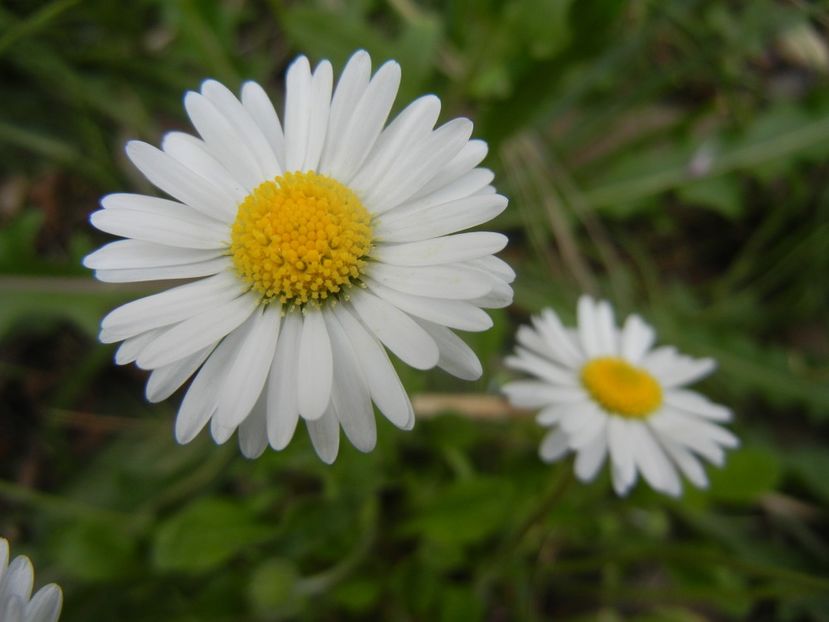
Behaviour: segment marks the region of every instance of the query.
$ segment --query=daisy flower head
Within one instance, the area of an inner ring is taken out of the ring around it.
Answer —
[[[187,283],[123,305],[104,317],[99,339],[106,343],[121,342],[115,362],[151,370],[145,392],[151,403],[165,399],[195,374],[178,411],[175,432],[180,443],[190,442],[208,423],[214,440],[222,444],[238,429],[241,449],[248,458],[260,455],[268,444],[278,451],[288,444],[300,419],[304,420],[318,455],[331,463],[339,450],[339,427],[359,450],[371,451],[377,438],[372,403],[397,427],[408,430],[414,423],[413,409],[385,350],[419,370],[437,366],[462,379],[476,379],[482,372],[477,356],[453,331],[484,331],[493,324],[484,310],[510,304],[513,273],[495,254],[508,242],[500,233],[461,231],[485,223],[505,209],[508,200],[494,191],[492,172],[479,166],[488,151],[485,142],[471,139],[472,122],[460,117],[437,127],[440,99],[429,94],[410,103],[387,125],[402,73],[397,62],[386,62],[372,76],[370,55],[360,50],[351,57],[334,87],[332,65],[324,60],[313,69],[302,55],[287,70],[282,120],[261,85],[245,82],[239,98],[219,82],[207,80],[183,102],[198,135],[168,132],[160,149],[136,140],[127,144],[126,154],[146,178],[171,198],[118,193],[105,196],[90,221],[98,229],[127,239],[113,242],[86,257],[85,264],[104,282],[192,279]]]
[[[30,560],[24,556],[19,556],[10,562],[10,548],[7,540],[0,538],[0,621],[5,622],[54,622],[58,620],[62,607],[62,592],[59,586],[52,584],[44,586],[32,596],[34,573]]]
[[[578,301],[578,328],[568,330],[550,308],[531,318],[532,325],[518,328],[516,353],[505,360],[508,367],[530,374],[536,379],[510,382],[502,388],[514,406],[541,410],[536,420],[549,429],[540,446],[540,457],[549,463],[561,459],[571,451],[575,453],[575,473],[582,482],[594,479],[609,455],[613,487],[618,495],[627,495],[640,474],[654,490],[677,497],[682,492],[680,472],[696,487],[708,486],[701,458],[721,467],[724,461],[724,449],[738,446],[738,438],[718,424],[731,420],[731,411],[684,387],[710,374],[716,366],[713,358],[696,359],[681,354],[672,346],[653,347],[656,332],[637,315],[628,316],[621,329],[617,329],[611,304],[584,296]]]

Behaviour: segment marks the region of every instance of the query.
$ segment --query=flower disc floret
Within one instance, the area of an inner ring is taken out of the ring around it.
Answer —
[[[318,304],[332,296],[337,296],[360,276],[372,243],[371,217],[354,192],[336,180],[312,171],[287,173],[257,186],[240,205],[232,228],[230,249],[235,268],[239,275],[267,300],[278,299],[282,304],[303,305],[310,302]]]
[[[632,365],[623,359],[614,357],[602,357],[591,360],[585,364],[581,371],[581,381],[592,397],[608,412],[630,418],[645,418],[654,412],[662,403],[662,389],[656,379],[646,371]]]

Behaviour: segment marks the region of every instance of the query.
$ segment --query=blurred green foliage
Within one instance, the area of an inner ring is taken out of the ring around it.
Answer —
[[[295,618],[311,620],[829,620],[828,462],[825,439],[829,420],[829,61],[826,6],[809,0],[596,0],[312,1],[254,0],[9,1],[0,6],[0,450],[0,532],[35,559],[39,583],[57,579],[66,589],[64,620],[268,621]],[[404,73],[398,106],[424,91],[441,95],[444,119],[468,114],[491,147],[488,163],[512,205],[495,224],[513,240],[505,255],[518,272],[515,307],[495,314],[495,329],[469,339],[485,363],[485,378],[463,385],[442,374],[400,371],[410,391],[494,393],[507,375],[499,365],[516,324],[546,305],[570,317],[579,291],[611,298],[621,313],[637,310],[656,324],[665,343],[719,359],[721,370],[703,386],[708,395],[733,407],[743,445],[720,472],[712,468],[710,491],[689,490],[680,502],[660,497],[641,487],[627,500],[614,499],[605,478],[588,487],[568,482],[569,464],[548,468],[535,458],[540,433],[531,421],[485,421],[448,415],[421,421],[410,435],[382,425],[377,450],[366,456],[346,447],[334,467],[322,466],[303,437],[282,453],[247,462],[232,445],[217,448],[206,438],[178,448],[170,438],[174,403],[145,404],[140,371],[111,364],[112,347],[95,344],[96,325],[105,310],[145,290],[95,284],[80,266],[80,257],[104,240],[84,223],[100,195],[117,189],[151,190],[123,158],[122,144],[135,136],[156,143],[163,131],[186,127],[180,97],[209,76],[236,88],[244,78],[257,79],[279,100],[285,67],[298,52],[341,63],[362,46],[376,62],[395,57]]]

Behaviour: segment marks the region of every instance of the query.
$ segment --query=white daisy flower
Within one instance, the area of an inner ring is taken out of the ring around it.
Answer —
[[[390,60],[371,75],[370,55],[361,50],[350,58],[334,89],[331,63],[322,60],[312,72],[308,59],[300,56],[287,70],[284,125],[263,89],[253,81],[243,84],[240,100],[213,79],[184,97],[186,111],[201,138],[175,131],[164,136],[161,150],[136,140],[127,144],[126,154],[147,178],[173,199],[131,194],[108,194],[90,220],[99,229],[128,239],[108,244],[84,260],[101,281],[119,282],[188,278],[197,280],[118,307],[102,320],[101,342],[121,342],[115,362],[152,370],[145,391],[150,402],[164,400],[196,373],[177,415],[176,438],[189,443],[209,421],[214,440],[224,443],[238,427],[241,450],[248,458],[260,455],[268,443],[277,450],[288,445],[300,417],[306,422],[314,447],[323,460],[331,463],[338,453],[339,425],[358,450],[371,451],[377,438],[372,403],[397,427],[410,430],[414,422],[412,406],[384,349],[418,370],[439,367],[465,380],[480,377],[482,367],[473,351],[451,330],[484,331],[493,324],[482,308],[502,307],[511,303],[513,271],[494,255],[506,245],[506,236],[490,232],[459,232],[489,221],[505,209],[508,201],[491,186],[493,172],[478,166],[488,152],[485,142],[470,139],[473,123],[460,117],[435,128],[441,101],[431,94],[415,100],[385,126],[400,83],[400,65]]]
[[[540,445],[540,457],[547,462],[557,461],[571,451],[575,452],[575,473],[581,481],[590,481],[597,475],[609,453],[613,485],[618,495],[626,495],[636,482],[638,472],[656,490],[676,497],[683,491],[678,471],[697,487],[707,487],[707,478],[699,459],[703,458],[720,467],[724,460],[724,449],[738,446],[738,438],[717,423],[731,420],[731,410],[683,387],[713,372],[715,360],[690,358],[669,345],[652,349],[656,332],[637,315],[629,316],[621,329],[617,329],[610,304],[582,296],[578,304],[578,329],[566,329],[552,310],[547,309],[532,318],[532,325],[518,328],[516,354],[505,359],[508,367],[534,375],[538,380],[518,380],[502,387],[513,406],[542,409],[536,418],[540,424],[551,428]]]
[[[62,592],[59,586],[52,584],[44,586],[32,596],[34,573],[30,560],[24,556],[19,556],[9,563],[10,555],[9,542],[0,537],[0,621],[5,622],[54,622],[58,620],[62,607]]]

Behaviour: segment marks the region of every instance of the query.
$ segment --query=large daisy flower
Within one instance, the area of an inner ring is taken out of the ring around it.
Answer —
[[[377,438],[372,403],[396,426],[409,430],[414,422],[411,404],[385,350],[419,370],[437,366],[462,379],[476,379],[482,367],[472,351],[452,330],[485,331],[493,322],[483,309],[509,305],[513,271],[494,255],[506,245],[505,235],[489,232],[460,232],[488,221],[505,209],[508,201],[490,185],[494,174],[479,165],[488,151],[485,142],[471,139],[472,122],[462,117],[436,127],[441,101],[431,94],[415,100],[385,126],[399,86],[400,65],[390,60],[371,75],[370,55],[361,50],[350,58],[334,89],[331,63],[322,60],[313,71],[307,58],[301,56],[288,68],[283,122],[263,89],[253,81],[243,84],[240,100],[213,79],[184,97],[185,108],[200,137],[173,131],[164,137],[161,150],[137,140],[126,144],[127,156],[149,180],[173,199],[135,194],[108,194],[90,220],[99,229],[128,239],[110,243],[84,259],[100,281],[115,282],[187,279],[194,281],[120,306],[102,320],[101,342],[122,342],[115,359],[151,371],[145,392],[152,403],[165,399],[196,373],[178,411],[175,432],[180,443],[190,442],[209,421],[213,439],[222,444],[238,427],[240,447],[247,457],[257,457],[269,443],[276,450],[288,445],[300,417],[305,421],[316,452],[328,463],[338,455],[339,427],[359,450],[371,451]]]
[[[616,327],[611,304],[584,296],[578,301],[578,328],[566,329],[552,310],[547,309],[532,318],[532,326],[521,326],[518,331],[516,353],[505,360],[508,367],[534,375],[536,380],[518,380],[502,387],[513,406],[541,409],[537,419],[541,425],[551,428],[542,441],[539,454],[544,461],[553,462],[575,451],[575,473],[581,481],[590,481],[596,476],[609,453],[614,491],[625,496],[635,483],[639,472],[653,489],[677,497],[683,489],[678,471],[697,487],[707,487],[707,478],[699,459],[703,458],[720,467],[724,460],[724,448],[736,447],[739,439],[717,423],[731,420],[731,411],[684,387],[713,372],[716,362],[710,358],[696,359],[681,354],[672,346],[653,347],[656,332],[636,314],[628,317],[620,330]]]
[[[30,560],[24,556],[19,556],[9,563],[10,553],[8,541],[0,537],[0,621],[5,622],[57,622],[62,608],[62,591],[56,584],[50,584],[43,587],[32,596],[34,573]]]

